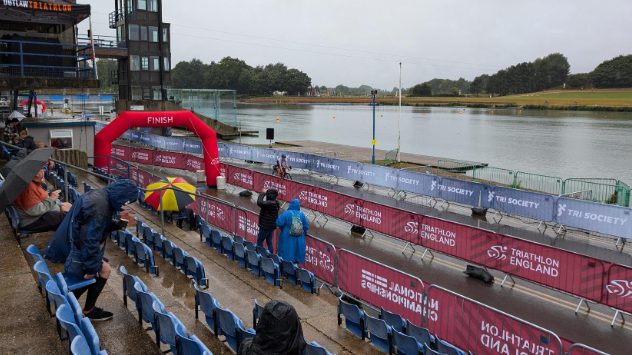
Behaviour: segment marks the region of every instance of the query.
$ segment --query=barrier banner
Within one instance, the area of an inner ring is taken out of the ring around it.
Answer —
[[[178,152],[186,151],[185,150],[184,144],[185,140],[180,138],[165,137],[164,139],[165,145],[165,149],[168,150]]]
[[[331,158],[328,158],[320,156],[312,156],[313,161],[312,166],[312,170],[318,172],[325,174],[336,176],[342,176],[343,171],[341,166],[339,162],[345,162],[340,160],[335,160]]]
[[[233,232],[235,228],[234,214],[234,207],[211,199],[196,197],[196,201],[192,203],[187,207],[192,209],[197,214],[206,220],[207,223],[223,230],[229,233]]]
[[[186,170],[190,171],[195,172],[199,170],[204,170],[203,166],[204,162],[202,158],[200,158],[192,156],[187,156],[186,163]]]
[[[314,156],[309,154],[292,152],[276,151],[279,160],[281,158],[282,154],[286,154],[289,165],[293,168],[311,170],[312,166],[312,161]]]
[[[251,160],[258,162],[275,165],[276,161],[281,159],[281,154],[277,151],[272,149],[253,147],[251,151]]]
[[[419,239],[419,245],[449,255],[466,260],[470,260],[473,246],[471,239],[478,234],[495,236],[494,233],[481,230],[451,222],[427,216],[418,215]]]
[[[117,145],[113,145],[111,151],[111,155],[122,160],[129,161],[131,160],[131,154],[130,152],[135,149],[125,146]]]
[[[132,166],[130,166],[130,179],[131,179],[138,184],[139,184],[138,175],[139,170],[138,167]]]
[[[312,210],[329,215],[334,215],[335,212],[334,205],[338,194],[334,192],[308,185],[295,183],[296,190],[295,191],[296,195],[300,202],[301,206]]]
[[[165,151],[155,151],[154,156],[154,161],[153,165],[169,168],[183,169],[187,168],[186,167],[185,155],[178,153],[169,152]]]
[[[198,154],[203,154],[202,146],[202,142],[198,140],[182,139],[183,143],[183,150],[187,152],[187,153]],[[218,143],[218,147],[223,146],[225,149],[226,145],[222,143]],[[221,157],[221,152],[220,155]]]
[[[133,149],[130,155],[131,155],[131,161],[138,163],[152,165],[154,161],[154,151],[146,149]]]
[[[141,134],[143,133],[136,131],[132,130],[128,130],[127,132],[126,130],[126,134],[129,134],[129,138],[126,138],[125,133],[122,137],[134,142],[141,142]]]
[[[145,135],[150,136],[151,140],[151,141],[150,145],[154,147],[162,149],[166,149],[165,138],[165,137],[160,136],[151,134],[147,134]]]
[[[399,190],[407,191],[423,195],[427,195],[430,191],[429,188],[432,183],[432,177],[431,175],[414,172],[410,171],[400,170],[397,173],[397,181],[396,188]],[[391,175],[396,175],[389,171],[389,179],[392,179]]]
[[[218,143],[218,150],[220,157],[227,157],[228,155],[228,144],[224,143]],[[185,149],[189,149],[186,147],[185,145]],[[201,150],[201,146],[200,144],[200,148]],[[187,143],[188,145],[188,140]],[[188,153],[188,150],[187,151]]]
[[[254,190],[254,172],[249,170],[232,166],[229,166],[228,171],[227,179],[227,183],[251,190]]]
[[[335,281],[334,274],[334,269],[336,249],[332,244],[307,234],[306,237],[306,262],[298,266],[302,267],[313,273],[315,277],[333,286]]]
[[[246,240],[251,242],[256,245],[257,237],[259,232],[258,219],[258,215],[250,211],[238,208],[236,213],[237,223],[237,227],[236,234],[242,237]]]
[[[362,226],[364,223],[363,218],[367,218],[369,215],[363,211],[363,205],[362,207],[363,200],[340,194],[335,194],[334,197],[333,209],[329,209],[332,216],[339,219],[355,225]]]
[[[615,264],[612,264],[609,268],[605,276],[603,293],[604,297],[602,303],[615,308],[629,313],[632,312],[632,268],[627,267]]]
[[[262,174],[257,172],[253,172],[254,181],[253,184],[253,189],[256,193],[260,193],[264,189],[275,189],[278,191],[278,195],[277,199],[288,202],[297,197],[295,185],[298,185],[289,180],[283,179],[270,175]]]
[[[252,151],[253,147],[238,145],[228,145],[228,154],[227,156],[231,158],[250,161],[252,156]]]
[[[553,220],[554,211],[553,210],[556,198],[554,196],[533,192],[519,190],[497,186],[482,185],[483,188],[481,202],[481,207],[490,208],[498,211],[540,220],[547,221]]]
[[[225,177],[227,176],[228,169],[228,166],[226,164],[222,163],[219,164],[220,174]]]
[[[473,353],[479,355],[563,355],[562,342],[555,333],[528,323],[510,315],[437,286],[431,284],[428,288],[427,296],[431,313],[436,315],[435,319],[428,317],[425,325],[431,334],[435,334],[441,339],[461,349],[467,349]]]
[[[420,279],[346,250],[340,248],[338,255],[337,286],[344,292],[377,308],[381,307],[391,312],[397,313],[406,319],[419,326],[422,320],[424,285]]]
[[[567,354],[570,355],[609,355],[609,354],[582,344],[581,344],[576,343],[571,345],[564,349],[568,349]]]
[[[143,170],[139,169],[138,172],[138,184],[142,186],[142,187],[146,187],[148,185],[152,183],[152,174],[149,173]]]
[[[628,238],[632,238],[632,209],[629,208],[616,206],[560,197],[557,201],[556,208],[556,222],[563,225],[587,230],[591,230],[620,237]]]
[[[111,174],[114,174],[120,176],[128,177],[128,169],[129,165],[118,160],[114,159],[112,159],[111,164]]]
[[[481,184],[465,181],[455,179],[445,178],[437,176],[433,176],[430,188],[430,192],[429,196],[440,198],[445,200],[464,204],[472,206],[479,206],[479,199],[481,188]]]

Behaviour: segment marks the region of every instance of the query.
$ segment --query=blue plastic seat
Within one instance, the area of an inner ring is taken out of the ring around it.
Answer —
[[[6,209],[10,212],[7,212],[7,216],[10,216],[11,225],[13,229],[15,237],[16,237],[19,243],[23,235],[28,235],[38,233],[36,232],[27,230],[22,227],[20,218],[14,206],[11,205]]]
[[[206,321],[210,328],[214,331],[216,330],[216,326],[215,322],[216,316],[216,309],[221,309],[220,303],[215,299],[214,299],[210,293],[200,290],[197,284],[193,284],[196,290],[195,301],[195,314],[196,320],[198,317],[198,310],[201,310],[205,316]]]
[[[241,343],[240,330],[245,330],[242,321],[227,308],[226,310],[218,309],[216,310],[217,318],[215,335],[224,335],[229,346],[237,353],[238,348]],[[250,328],[247,332],[254,333],[254,329]]]
[[[138,296],[135,289],[134,285],[138,282],[140,289],[144,292],[148,292],[146,285],[137,276],[128,274],[126,269],[124,266],[120,266],[119,270],[123,275],[123,285],[124,301],[124,305],[127,306],[127,298],[129,297],[134,303],[137,310],[139,309]]]
[[[234,258],[244,267],[246,267],[246,249],[245,247],[242,243],[236,242],[233,244],[234,252]]]
[[[138,232],[142,231],[142,234],[137,237],[142,240],[145,243],[151,246],[153,246],[153,234],[154,230],[147,226],[143,226]]]
[[[380,319],[382,319],[390,326],[395,330],[400,332],[405,333],[406,321],[398,314],[390,312],[386,310],[381,307],[380,310]]]
[[[376,318],[370,316],[365,314],[366,328],[369,334],[369,338],[370,342],[374,344],[377,348],[385,352],[392,353],[392,328],[386,324],[384,320]]]
[[[252,242],[248,241],[246,241],[243,243],[246,249],[246,250],[250,250],[255,251],[255,246]]]
[[[66,274],[58,273],[59,276],[57,278],[53,278],[50,274],[48,267],[45,262],[39,261],[34,265],[34,269],[38,274],[38,279],[42,279],[44,281],[43,288],[49,280],[53,280],[57,283],[60,290],[63,295],[67,295],[69,291],[86,287],[96,282],[95,278],[87,279],[67,276]]]
[[[202,341],[193,334],[190,338],[184,337],[177,337],[176,341],[178,344],[178,354],[183,355],[212,355],[211,351],[210,351]]]
[[[151,329],[155,329],[155,316],[154,303],[164,312],[164,306],[156,296],[152,293],[143,291],[139,284],[134,285],[140,305],[139,320],[140,325],[144,321],[151,324]]]
[[[49,280],[46,284],[46,290],[51,303],[55,306],[56,309],[62,305],[67,303],[66,297],[61,292],[57,284],[54,280]],[[49,312],[50,314],[50,309]]]
[[[163,254],[162,254],[164,258],[169,260],[175,265],[174,255],[174,251],[177,247],[174,243],[166,239],[163,242]]]
[[[33,266],[39,261],[45,262],[39,251],[35,245],[31,244],[26,248],[26,252],[31,256],[33,262]],[[40,278],[39,273],[38,276],[39,281],[38,288],[41,295],[42,293],[42,288],[45,284],[44,285],[44,280]]]
[[[160,342],[169,345],[173,354],[178,354],[177,348],[176,337],[184,338],[188,338],[188,334],[186,328],[172,312],[166,313],[163,306],[162,308],[160,303],[154,302],[154,307],[156,322],[154,330],[156,335],[156,344],[160,346]]]
[[[305,269],[301,268],[297,268],[296,273],[297,280],[301,285],[304,290],[311,293],[316,293],[317,289],[315,286],[315,278],[313,273]]]
[[[342,325],[342,320],[341,315],[344,315],[346,328],[353,334],[363,339],[365,339],[366,334],[365,329],[365,324],[364,313],[360,310],[358,306],[344,302],[341,297],[339,298],[338,313],[338,325]]]
[[[248,267],[258,276],[261,276],[260,261],[260,256],[255,251],[251,250],[247,250],[246,258]]]
[[[153,250],[158,252],[162,254],[163,252],[163,248],[164,242],[167,240],[161,233],[153,231],[153,241],[154,245],[153,246]]]
[[[83,310],[77,299],[74,294],[74,293],[71,292],[66,295],[66,300],[73,314],[77,325],[78,324],[79,324],[81,320],[85,317],[83,313]]]
[[[218,252],[222,253],[222,235],[217,229],[213,229],[211,232],[211,247],[215,247]]]
[[[255,250],[260,256],[268,258],[270,257],[270,253],[269,252],[265,247],[256,245],[258,246],[255,246]]]
[[[143,236],[143,233],[146,226],[146,224],[141,220],[137,217],[133,218],[136,222],[136,234],[139,238]]]
[[[235,243],[241,243],[243,245],[245,244],[245,240],[244,238],[240,236],[235,234],[234,236],[233,234],[233,239]]]
[[[268,282],[274,286],[281,286],[280,273],[280,269],[278,265],[270,258],[261,256],[260,261],[261,259],[261,270],[263,271],[265,278]]]
[[[303,353],[303,355],[333,355],[329,352],[323,347],[315,341],[310,342],[312,343],[307,344],[305,349]]]
[[[200,237],[201,239],[204,238],[206,244],[210,246],[211,246],[211,228],[205,223],[201,225],[200,226]]]
[[[296,274],[297,270],[297,266],[295,265],[291,262],[290,261],[282,260],[281,263],[281,271],[282,275],[286,277],[289,281],[295,284],[297,284],[297,276]]]
[[[192,276],[196,283],[202,286],[208,286],[208,279],[205,278],[205,273],[204,268],[201,262],[197,259],[191,256],[187,256],[185,259],[185,267],[184,271],[187,276]]]
[[[140,239],[135,236],[130,232],[127,230],[124,231],[126,251],[128,255],[136,256],[136,252],[135,243],[137,242],[141,242]]]
[[[77,336],[83,336],[82,332],[79,326],[76,321],[72,311],[68,305],[61,305],[56,312],[56,317],[60,324],[63,329],[67,332],[70,344]]]
[[[270,254],[269,256],[274,262],[280,266],[281,266],[281,262],[284,260],[281,257],[276,254]]]
[[[102,350],[97,353],[96,354],[92,353],[91,349],[86,339],[81,335],[75,337],[70,346],[71,352],[72,355],[107,355],[107,352],[104,350]]]
[[[449,355],[466,355],[465,351],[464,351],[445,341],[440,339],[435,335],[435,349],[440,353],[441,353]]]
[[[158,266],[156,266],[154,261],[152,249],[147,245],[139,241],[135,242],[136,256],[136,263],[142,263],[147,272],[156,274],[158,277],[159,273],[159,269]]]
[[[424,344],[424,355],[447,355],[447,354],[439,352],[431,348],[428,344]]]
[[[417,341],[414,337],[409,336],[393,329],[392,336],[392,341],[393,347],[397,348],[397,355],[423,355],[423,345]]]
[[[233,247],[234,245],[233,241],[230,237],[226,236],[222,236],[222,252],[226,255],[232,260],[234,260],[234,251]]]
[[[425,328],[417,326],[409,321],[407,321],[406,330],[406,335],[413,337],[417,340],[418,343],[423,344],[433,344],[435,340],[434,336],[431,335],[429,331]]]
[[[80,324],[80,328],[91,350],[91,354],[97,354],[101,351],[99,338],[93,326],[88,318],[82,318]]]
[[[256,330],[252,328],[248,329],[248,330],[240,328],[238,328],[239,344],[240,344],[246,339],[250,338],[254,338],[256,335]]]
[[[256,325],[264,309],[264,306],[262,306],[258,303],[256,299],[254,300],[253,315],[253,326],[257,326]]]
[[[189,254],[181,248],[174,248],[173,251],[174,256],[173,260],[174,262],[173,263],[176,268],[180,268],[184,271],[186,267],[185,262],[186,262],[186,258]]]

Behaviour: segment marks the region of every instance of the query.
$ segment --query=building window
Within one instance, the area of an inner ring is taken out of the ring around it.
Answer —
[[[62,130],[50,130],[50,134],[51,146],[52,147],[60,149],[68,149],[73,148],[73,130],[66,130],[60,129]]]
[[[148,30],[147,26],[140,26],[140,40],[143,41],[147,41],[148,39]]]
[[[151,100],[151,90],[148,88],[144,88],[142,89],[143,95],[143,99],[147,100]]]
[[[141,69],[144,70],[149,70],[149,57],[147,57],[143,56],[142,58],[141,56]]]
[[[154,26],[149,26],[149,38],[150,42],[158,42],[159,40],[158,27]]]
[[[141,100],[142,98],[142,91],[140,86],[132,86],[132,100]]]
[[[158,12],[158,7],[157,0],[147,0],[148,4],[148,10],[154,12]]]
[[[168,57],[164,57],[164,71],[166,72],[170,71],[170,66],[169,59]]]
[[[162,91],[160,86],[154,86],[153,88],[152,86],[153,96],[153,100],[157,100],[158,101],[162,100]]]
[[[168,43],[169,42],[168,37],[169,37],[168,34],[168,28],[163,28],[163,41],[164,43]]]
[[[140,57],[137,55],[131,55],[130,58],[131,71],[139,71],[140,69]]]
[[[127,9],[128,13],[132,13],[133,11],[133,2],[130,0],[129,0],[127,4]]]
[[[129,35],[130,35],[129,39],[133,41],[138,41],[139,39],[139,25],[131,24],[129,26],[129,31],[130,31]]]
[[[146,0],[137,0],[137,8],[140,10],[147,10],[147,7]]]
[[[123,31],[124,26],[118,26],[117,29],[117,42],[119,43],[124,42],[124,38]]]
[[[159,57],[157,56],[152,56],[150,57],[151,67],[151,71],[160,71],[159,62]]]

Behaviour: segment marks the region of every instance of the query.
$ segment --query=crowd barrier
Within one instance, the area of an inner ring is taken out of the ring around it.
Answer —
[[[325,157],[311,154],[290,152],[256,147],[219,143],[218,148],[220,157],[274,164],[284,153],[292,167],[309,170],[338,177],[445,200],[472,206],[489,208],[505,213],[611,235],[622,238],[632,238],[632,221],[630,208],[598,203],[503,187],[415,172]],[[195,154],[202,154],[201,141],[179,138],[165,137],[129,130],[121,138],[162,149]],[[200,158],[172,152],[158,152],[159,157],[146,155],[152,150],[143,150],[143,158],[137,158],[148,164],[160,163],[164,166],[196,171],[198,166],[202,166]],[[101,129],[105,124],[98,123],[96,129]]]
[[[498,355],[505,354],[530,355],[608,355],[600,351],[583,345],[561,340],[555,333],[435,285],[429,285],[418,278],[344,249],[336,250],[334,245],[307,234],[306,239],[306,262],[301,266],[312,272],[321,281],[337,287],[343,292],[376,308],[380,307],[398,314],[416,324],[427,328],[442,339],[458,347],[480,354]],[[189,206],[215,226],[254,242],[258,231],[258,214],[209,196],[193,203]],[[143,175],[149,181],[159,180],[157,176],[131,165],[130,172],[137,180]],[[250,184],[255,187],[257,178],[253,177]],[[224,165],[223,170],[230,172],[232,167]],[[115,169],[123,174],[126,169]],[[247,172],[238,168],[240,174]]]
[[[555,333],[453,292],[435,285],[429,285],[426,295],[429,311],[425,319],[425,325],[432,334],[436,334],[439,338],[460,348],[467,349],[477,355],[516,354],[519,355],[544,355],[563,354],[564,350],[560,339]],[[436,317],[431,317],[431,312],[436,313]]]
[[[278,199],[287,202],[294,198],[299,198],[302,207],[397,239],[492,269],[500,271],[511,277],[518,277],[580,298],[580,304],[585,300],[603,304],[628,313],[632,312],[632,282],[632,268],[557,248],[445,220],[375,203],[321,188],[222,163],[219,168],[229,184],[256,191],[266,188],[275,188],[279,192]],[[255,213],[238,209],[236,216],[237,228],[235,233],[256,244],[258,230]],[[139,184],[143,180],[139,174]],[[223,225],[218,220],[216,225]],[[134,148],[123,147],[129,150]]]

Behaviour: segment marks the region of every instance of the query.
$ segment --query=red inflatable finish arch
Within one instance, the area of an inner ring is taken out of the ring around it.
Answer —
[[[196,134],[202,141],[206,175],[206,182],[208,186],[216,186],[216,178],[220,175],[219,166],[219,157],[216,132],[208,126],[196,116],[189,111],[173,111],[171,112],[124,112],[95,135],[94,144],[94,152],[95,156],[111,156],[111,143],[123,134],[126,130],[136,127],[185,127],[190,131]],[[95,158],[95,165],[100,166],[104,166],[108,164],[107,158]]]

